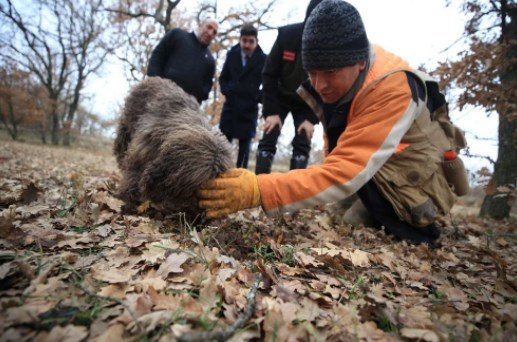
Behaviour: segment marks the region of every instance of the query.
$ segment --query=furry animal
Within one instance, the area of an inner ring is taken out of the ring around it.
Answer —
[[[126,204],[124,211],[134,212],[139,204],[148,200],[156,207],[165,212],[187,212],[192,214],[200,211],[197,204],[198,200],[196,192],[201,184],[232,167],[231,146],[223,135],[211,127],[206,118],[201,112],[195,98],[185,92],[172,81],[156,77],[149,77],[133,88],[127,97],[119,123],[114,146],[114,151],[122,176],[118,194]]]

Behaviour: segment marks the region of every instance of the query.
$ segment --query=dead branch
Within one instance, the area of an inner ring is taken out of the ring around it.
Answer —
[[[181,0],[167,0],[167,6],[165,9],[165,15],[163,15],[164,7],[164,1],[160,0],[156,6],[156,10],[152,13],[142,10],[132,12],[129,7],[131,5],[128,1],[128,9],[122,9],[106,8],[104,9],[106,12],[135,19],[140,18],[150,18],[154,19],[156,23],[160,24],[166,32],[170,29],[171,21],[171,14],[174,9],[178,6]]]
[[[488,161],[493,165],[494,165],[496,161],[490,157],[489,156],[485,156],[476,154],[469,153],[471,152],[467,150],[466,152],[465,150],[465,154],[467,157],[474,158],[484,159]]]
[[[251,317],[255,309],[256,297],[256,293],[259,285],[262,279],[261,273],[255,273],[255,280],[247,296],[247,301],[246,308],[235,322],[231,325],[225,328],[208,332],[192,332],[183,334],[178,340],[183,342],[215,340],[220,341],[224,341],[230,338],[238,330],[242,328]]]

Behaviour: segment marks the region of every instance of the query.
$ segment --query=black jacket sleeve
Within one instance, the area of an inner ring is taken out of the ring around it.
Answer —
[[[281,115],[282,113],[280,106],[280,96],[281,92],[280,87],[280,80],[282,73],[282,59],[283,43],[281,37],[280,30],[277,38],[266,60],[262,75],[263,89],[263,116],[266,117],[272,115]],[[285,118],[285,113],[282,119],[283,121]]]
[[[219,77],[219,82],[221,93],[227,98],[230,94],[231,90],[230,81],[231,83],[230,67],[231,51],[228,51],[225,62],[223,66],[223,68]]]
[[[215,72],[215,62],[211,59],[211,64],[207,70],[203,78],[203,86],[202,84],[203,90],[203,96],[202,100],[204,100],[208,99],[208,97],[213,85],[213,79]]]
[[[147,76],[158,76],[163,77],[163,70],[166,64],[171,51],[174,47],[177,40],[177,29],[173,29],[166,34],[161,40],[155,48],[152,53],[150,59],[147,71]]]

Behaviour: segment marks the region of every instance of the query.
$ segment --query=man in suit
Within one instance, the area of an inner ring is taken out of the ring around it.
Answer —
[[[219,80],[220,86],[225,99],[219,126],[222,132],[231,143],[234,138],[239,139],[239,148],[236,167],[247,168],[251,140],[255,136],[258,117],[258,104],[261,100],[261,73],[265,62],[266,56],[258,44],[257,29],[248,23],[241,27],[239,44],[232,47],[228,53]]]

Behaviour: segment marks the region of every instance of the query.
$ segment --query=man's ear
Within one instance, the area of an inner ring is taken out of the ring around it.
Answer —
[[[364,60],[358,63],[359,65],[360,71],[363,71],[366,67],[366,60]]]

